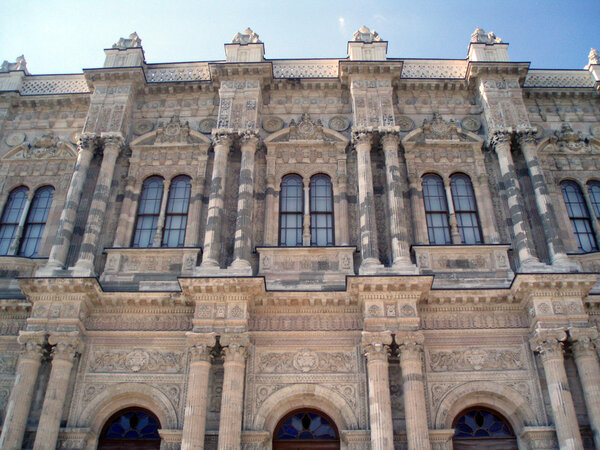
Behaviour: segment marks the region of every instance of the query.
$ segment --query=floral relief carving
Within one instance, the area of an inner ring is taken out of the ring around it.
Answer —
[[[443,351],[429,351],[429,364],[432,371],[441,372],[445,371],[494,370],[520,370],[525,368],[525,364],[521,352],[507,349],[500,350],[492,349],[471,348],[465,351],[461,350]]]
[[[302,350],[298,352],[280,352],[266,353],[259,356],[258,367],[259,371],[267,373],[304,372],[350,372],[354,369],[355,363],[351,352],[316,352],[309,350]]]
[[[83,396],[82,400],[87,403],[99,394],[106,389],[107,385],[105,384],[91,384],[84,388],[83,392]]]
[[[89,366],[91,372],[159,372],[178,373],[183,370],[184,351],[169,351],[165,352],[154,350],[147,351],[140,349],[136,349],[131,351],[126,350],[122,350],[102,352],[98,351],[94,352]]]

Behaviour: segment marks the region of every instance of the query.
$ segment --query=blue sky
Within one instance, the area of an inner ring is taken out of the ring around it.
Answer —
[[[109,47],[120,38],[136,30],[143,42],[147,63],[224,59],[224,43],[229,42],[236,32],[251,26],[265,44],[266,58],[344,58],[347,54],[346,43],[360,26],[365,25],[376,30],[384,40],[389,41],[388,56],[402,58],[465,58],[470,35],[476,26],[495,33],[510,44],[509,53],[512,61],[531,61],[533,68],[582,68],[586,63],[590,47],[600,48],[600,0],[544,1],[513,0],[489,1],[338,1],[294,0],[209,1],[107,0],[0,0],[0,60],[14,61],[17,56],[24,53],[31,73],[77,73],[83,68],[100,67],[104,59],[103,48]]]

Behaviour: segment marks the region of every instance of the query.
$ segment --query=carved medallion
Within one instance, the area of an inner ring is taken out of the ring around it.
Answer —
[[[474,132],[478,131],[481,127],[481,121],[476,117],[470,116],[465,118],[461,121],[461,123],[462,127],[467,130],[473,132]]]
[[[414,129],[415,125],[414,121],[409,117],[407,116],[400,116],[396,118],[396,124],[400,129],[401,132],[406,132],[410,131]]]
[[[24,142],[26,137],[25,133],[21,132],[16,132],[9,134],[5,139],[6,144],[10,146],[16,146]]]
[[[211,133],[213,128],[215,128],[217,124],[215,119],[209,118],[200,121],[198,125],[198,129],[201,133],[205,134],[209,134]]]
[[[280,130],[283,128],[284,124],[283,120],[280,118],[275,116],[271,116],[265,118],[262,125],[264,130],[268,132],[275,132]]]
[[[132,371],[137,372],[147,365],[149,360],[149,355],[147,352],[140,349],[137,349],[127,354],[125,362],[126,367]]]
[[[295,355],[293,361],[293,366],[298,370],[302,372],[308,372],[312,370],[317,366],[318,362],[318,356],[315,352],[308,350],[302,350]]]
[[[330,119],[328,124],[330,128],[336,131],[341,132],[347,130],[350,125],[350,120],[343,116],[335,116]]]
[[[154,124],[150,121],[148,120],[141,120],[137,122],[136,122],[133,128],[133,133],[136,135],[142,135],[149,132],[154,128]]]

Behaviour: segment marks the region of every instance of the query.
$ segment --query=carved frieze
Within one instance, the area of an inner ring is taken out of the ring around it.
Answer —
[[[526,368],[525,361],[521,350],[499,349],[470,348],[466,350],[428,350],[428,365],[433,372],[475,371],[488,370],[522,370]]]
[[[117,331],[121,330],[134,331],[186,331],[192,329],[191,317],[187,315],[159,314],[145,315],[103,314],[89,316],[86,320],[86,329],[91,330],[96,330]]]
[[[260,353],[258,357],[258,363],[257,367],[259,372],[268,373],[288,373],[301,372],[305,373],[312,372],[350,372],[355,370],[356,362],[352,352],[318,352],[305,349],[297,352],[276,352]]]
[[[98,373],[105,372],[149,372],[180,373],[183,369],[185,352],[181,351],[163,351],[153,350],[136,349],[132,350],[113,350],[107,351],[95,350],[90,357],[89,368],[90,372]]]

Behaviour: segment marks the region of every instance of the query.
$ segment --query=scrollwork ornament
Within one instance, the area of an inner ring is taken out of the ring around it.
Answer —
[[[77,142],[77,146],[79,151],[83,151],[94,152],[96,145],[98,141],[98,136],[93,133],[84,133],[80,134]]]
[[[392,342],[392,338],[390,330],[383,332],[362,332],[361,349],[369,362],[376,361],[386,361],[390,352],[390,346]]]
[[[220,134],[215,134],[212,139],[213,141],[213,145],[216,146],[224,146],[228,148],[230,148],[232,141],[233,140],[231,135],[227,133],[218,133]]]
[[[552,329],[550,330],[540,330],[534,335],[530,341],[531,349],[535,352],[539,353],[543,360],[559,359],[563,360],[563,341],[565,341],[567,336],[566,331],[562,329]]]
[[[250,130],[246,130],[240,134],[240,142],[243,149],[250,149],[254,151],[258,148],[258,143],[259,145],[260,140],[256,131]]]
[[[224,347],[223,350],[225,357],[225,362],[232,361],[243,362],[247,355],[247,348],[250,343],[248,333],[243,333],[241,334],[226,334],[221,336],[220,340],[220,344]]]
[[[353,131],[352,134],[352,140],[353,144],[357,147],[357,146],[366,145],[371,146],[373,138],[373,137],[372,133],[364,131]]]
[[[31,359],[39,361],[43,353],[43,348],[46,341],[46,333],[42,331],[36,332],[32,332],[22,331],[17,338],[18,343],[22,345],[21,354],[21,358]]]
[[[526,128],[518,131],[517,136],[518,142],[519,140],[520,145],[536,145],[536,137],[537,131],[532,128]]]
[[[503,145],[509,145],[511,138],[511,133],[507,130],[497,130],[490,134],[489,143],[491,147],[497,148]]]

